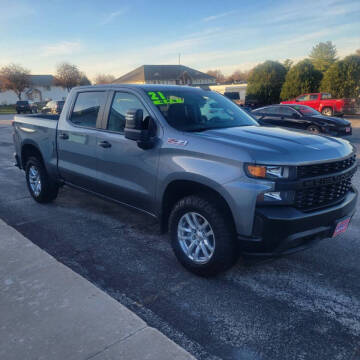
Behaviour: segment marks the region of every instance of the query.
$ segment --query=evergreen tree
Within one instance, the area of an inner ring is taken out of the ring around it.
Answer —
[[[263,63],[256,66],[252,71],[250,77],[249,75],[247,90],[247,97],[257,101],[261,104],[270,104],[279,102],[280,93],[282,85],[285,80],[286,70],[284,66],[278,62],[272,61],[267,61]]]
[[[322,76],[322,73],[318,70],[316,70],[313,64],[309,59],[305,59],[292,67],[286,75],[286,79],[283,85],[281,92],[281,99],[286,100],[297,96],[303,93],[317,92],[319,87]]]

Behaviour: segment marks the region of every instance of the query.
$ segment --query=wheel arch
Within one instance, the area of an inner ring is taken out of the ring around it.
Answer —
[[[168,232],[168,222],[171,211],[176,202],[187,196],[194,195],[206,195],[210,199],[217,203],[229,217],[230,221],[235,230],[235,224],[232,210],[224,195],[212,186],[203,183],[199,181],[186,179],[179,180],[174,180],[168,183],[161,198],[160,222],[161,228],[161,232]]]
[[[22,169],[25,169],[27,160],[32,156],[37,157],[42,163],[44,166],[44,160],[40,150],[36,144],[30,141],[23,143],[21,149],[21,163]]]
[[[320,107],[320,111],[321,113],[324,109],[329,108],[331,109],[334,114],[335,108],[335,106],[331,104],[325,104]]]

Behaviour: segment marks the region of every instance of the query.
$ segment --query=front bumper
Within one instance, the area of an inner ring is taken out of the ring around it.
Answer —
[[[325,127],[324,126],[323,131],[326,135],[335,136],[351,136],[352,134],[352,127],[350,126],[344,127],[329,128]],[[348,133],[346,130],[347,127],[349,128],[350,127],[350,131]]]
[[[351,189],[340,203],[320,210],[309,212],[304,212],[291,207],[272,206],[264,207],[258,207],[256,210],[252,237],[248,237],[238,236],[242,253],[247,255],[260,256],[278,256],[293,253],[307,248],[322,239],[331,237],[335,228],[336,221],[346,217],[350,217],[354,214],[358,195],[357,190]]]

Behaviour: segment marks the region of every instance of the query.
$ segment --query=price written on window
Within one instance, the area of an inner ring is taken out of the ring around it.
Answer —
[[[185,99],[174,96],[172,96],[168,98],[161,92],[159,91],[155,92],[149,92],[147,93],[154,105],[166,105],[171,104],[184,103],[184,100]]]

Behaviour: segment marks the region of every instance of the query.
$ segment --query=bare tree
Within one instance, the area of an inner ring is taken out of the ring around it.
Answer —
[[[250,71],[247,71],[235,70],[231,75],[226,78],[226,81],[232,82],[236,82],[247,81],[248,77],[249,77]]]
[[[225,78],[225,77],[221,71],[222,70],[210,70],[206,72],[208,73],[207,74],[211,76],[214,76],[215,77],[217,82],[219,83],[224,82]]]
[[[115,76],[108,74],[97,74],[94,80],[94,83],[97,84],[108,84],[112,83],[115,79]]]
[[[84,74],[80,72],[77,66],[66,62],[65,62],[58,65],[57,68],[55,79],[55,85],[57,85],[67,89],[69,91],[74,87],[80,85],[84,79]]]
[[[30,87],[31,83],[30,75],[30,71],[16,64],[10,64],[0,69],[0,86],[2,90],[10,90],[15,92],[19,100],[21,100],[21,96],[25,89]]]
[[[356,55],[360,56],[360,49],[357,49],[356,51]]]
[[[81,76],[80,80],[79,85],[83,86],[86,85],[92,85],[90,80],[88,78],[85,73],[81,72]]]

